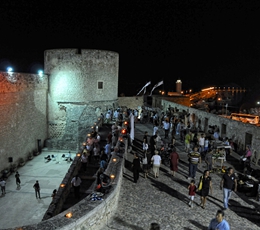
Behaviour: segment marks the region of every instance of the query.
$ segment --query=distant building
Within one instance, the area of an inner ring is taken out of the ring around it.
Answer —
[[[182,84],[181,80],[177,80],[176,83],[176,92],[181,94],[182,90]]]

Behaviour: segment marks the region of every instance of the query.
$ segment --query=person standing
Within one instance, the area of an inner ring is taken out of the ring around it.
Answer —
[[[209,230],[230,230],[230,227],[228,223],[224,218],[224,212],[222,210],[218,210],[216,214],[216,218],[213,218],[210,223],[208,229]]]
[[[134,183],[138,183],[137,182],[139,178],[140,166],[140,161],[139,157],[137,153],[134,153],[134,158],[132,164],[133,173]]]
[[[81,165],[84,172],[88,171],[87,170],[87,167],[89,154],[90,154],[88,150],[84,149],[83,154],[81,156]]]
[[[20,179],[20,175],[17,170],[15,175],[16,181],[17,188],[18,187],[20,187],[20,183],[21,183]]]
[[[6,194],[5,190],[6,182],[4,179],[1,179],[0,183],[2,194],[2,195]]]
[[[189,131],[188,131],[186,135],[185,136],[185,152],[187,152],[187,154],[190,150],[191,135]]]
[[[210,172],[212,169],[212,156],[213,150],[210,150],[210,151],[206,153],[205,157],[205,161],[207,165],[207,168]]]
[[[178,170],[179,155],[176,151],[176,148],[172,146],[171,145],[172,151],[172,153],[170,155],[170,169],[172,173],[173,178],[175,176],[175,172],[179,171]]]
[[[77,175],[74,177],[73,178],[71,182],[72,187],[74,188],[74,192],[75,198],[81,199],[80,198],[80,186],[81,182],[82,182],[80,177]]]
[[[105,152],[106,156],[107,154],[108,162],[109,162],[111,155],[111,142],[107,141],[107,143],[104,148]]]
[[[167,117],[164,122],[163,120],[163,126],[165,133],[165,139],[169,137],[168,136],[170,128],[170,124]]]
[[[151,153],[152,157],[153,156],[156,148],[156,141],[157,135],[153,135],[152,137],[151,135],[150,142],[150,147],[149,145]]]
[[[198,189],[200,193],[201,198],[201,202],[200,206],[204,209],[205,209],[205,205],[209,192],[209,188],[212,196],[212,183],[209,170],[205,170],[203,174],[200,178],[200,182],[199,183]]]
[[[199,152],[198,151],[198,147],[194,147],[194,150],[188,154],[189,168],[189,178],[187,179],[195,179],[197,168],[199,163],[201,163],[201,156]]]
[[[192,209],[193,208],[193,204],[196,192],[196,189],[195,180],[191,180],[191,181],[188,187],[189,193],[189,199],[190,197],[189,205]]]
[[[153,128],[153,135],[157,135],[159,130],[158,129],[158,123],[156,120]]]
[[[233,188],[234,188],[235,193],[237,190],[237,181],[234,173],[234,169],[231,167],[227,169],[227,173],[224,174],[220,183],[220,187],[221,191],[223,188],[223,196],[224,210],[228,209],[228,202],[231,196]]]
[[[153,169],[155,178],[158,178],[159,176],[159,170],[161,163],[161,157],[162,156],[158,155],[158,151],[157,150],[154,152],[155,154],[156,155],[152,156],[151,160],[153,164]]]
[[[144,174],[144,178],[147,178],[148,176],[148,160],[147,153],[145,150],[144,155],[144,156],[142,160],[143,170]]]
[[[35,190],[36,200],[39,196],[39,199],[41,199],[40,194],[40,186],[38,180],[37,180],[33,187]]]
[[[205,140],[204,134],[201,134],[200,138],[199,139],[199,147],[200,145],[199,152],[202,154],[204,152]]]

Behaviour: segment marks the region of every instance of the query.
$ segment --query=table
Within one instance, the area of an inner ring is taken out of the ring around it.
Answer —
[[[218,161],[219,159],[221,166],[221,170],[224,162],[225,160],[226,162],[226,157],[225,156],[219,157],[213,155],[212,158],[212,165],[214,169],[215,161]]]

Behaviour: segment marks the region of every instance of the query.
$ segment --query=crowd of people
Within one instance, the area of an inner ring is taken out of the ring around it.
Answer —
[[[179,156],[175,148],[176,138],[185,145],[189,167],[188,176],[187,178],[189,182],[188,191],[189,201],[188,205],[193,209],[193,202],[196,194],[200,195],[200,207],[205,210],[206,206],[206,202],[209,195],[213,195],[213,187],[215,186],[210,175],[213,171],[213,163],[212,154],[216,151],[225,151],[225,154],[230,154],[230,150],[222,149],[216,149],[215,142],[220,139],[217,126],[215,128],[212,137],[207,136],[203,133],[199,133],[190,122],[185,122],[180,117],[170,116],[170,113],[161,113],[161,117],[156,113],[150,116],[150,121],[153,125],[153,129],[150,136],[147,131],[144,133],[142,146],[144,151],[141,153],[134,152],[134,158],[132,166],[133,170],[134,183],[137,183],[139,176],[139,172],[144,172],[144,178],[146,178],[150,175],[156,179],[159,178],[159,169],[162,163],[162,159],[160,155],[162,149],[167,147],[170,152],[169,156],[170,164],[170,173],[173,178],[178,170]],[[219,187],[223,192],[223,208],[217,211],[216,218],[213,218],[209,225],[209,229],[230,229],[228,224],[224,217],[224,210],[228,209],[229,205],[229,200],[233,191],[237,192],[237,179],[234,173],[234,169],[230,166],[223,175]],[[196,182],[196,174],[198,166],[201,164],[205,161],[206,169],[201,177]],[[230,145],[230,141],[227,137],[223,142],[226,145]],[[248,148],[245,156],[250,156]],[[163,130],[163,138],[161,136]]]

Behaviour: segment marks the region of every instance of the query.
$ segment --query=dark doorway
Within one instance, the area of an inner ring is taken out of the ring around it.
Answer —
[[[252,134],[246,133],[245,138],[245,147],[247,145],[251,146],[252,142]]]
[[[221,127],[221,137],[226,137],[226,124],[222,124]]]

